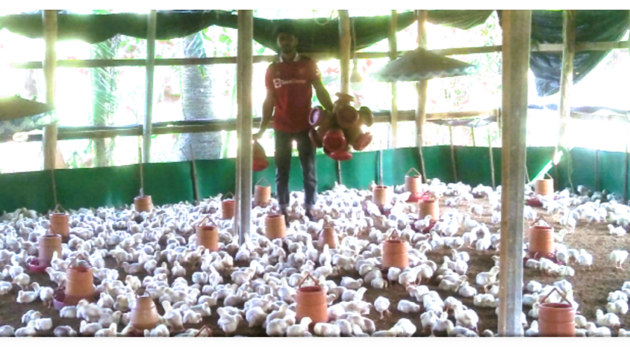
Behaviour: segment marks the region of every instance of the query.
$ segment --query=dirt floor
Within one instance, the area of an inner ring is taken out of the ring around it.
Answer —
[[[610,252],[616,249],[630,250],[630,237],[616,237],[609,235],[605,223],[588,225],[583,221],[579,221],[575,233],[566,237],[564,243],[570,248],[585,249],[593,255],[594,259],[592,269],[575,266],[575,276],[566,278],[573,284],[575,300],[580,304],[580,312],[590,321],[594,321],[596,309],[605,309],[608,293],[620,289],[624,281],[630,280],[630,274],[627,263],[623,271],[615,271],[608,259]],[[62,325],[71,325],[78,333],[80,320],[60,318],[59,312],[52,308],[46,309],[39,300],[29,304],[20,304],[16,303],[17,289],[16,286],[10,293],[0,297],[0,325],[11,325],[16,329],[26,325],[21,323],[21,316],[30,309],[39,310],[43,316],[52,318],[55,327]],[[419,314],[405,314],[396,310],[399,299],[406,299],[416,302],[401,285],[391,285],[387,290],[379,290],[368,287],[364,299],[372,303],[377,297],[383,295],[389,299],[391,315],[381,319],[379,314],[373,309],[369,317],[374,320],[378,330],[390,329],[400,318],[408,318],[419,328],[415,336],[428,336],[421,329]],[[465,299],[451,292],[439,291],[434,277],[429,283],[429,287],[438,291],[443,299],[452,295],[477,312],[480,318],[478,328],[480,334],[485,328],[497,333],[497,318],[494,308],[478,308],[473,305],[472,298]],[[491,258],[495,251],[479,252],[473,249],[467,251],[471,258],[469,263],[468,276],[473,285],[477,273],[489,270],[494,264]],[[206,324],[212,331],[214,336],[221,336],[225,335],[217,325],[218,317],[215,310],[223,304],[219,301],[218,306],[212,307],[213,315],[204,318],[202,323],[188,327],[199,328]],[[543,276],[539,270],[525,269],[524,276],[524,284],[533,279],[545,284],[550,284],[561,278]],[[234,335],[247,336],[266,336],[265,331],[262,327],[248,328],[246,322],[242,322]],[[472,203],[485,205],[485,215],[475,219],[488,224],[492,233],[496,231],[500,225],[491,225],[487,201],[476,200]],[[42,286],[49,286],[55,288],[55,284],[50,281],[48,275],[44,274],[31,274],[31,282],[37,282]],[[446,252],[430,252],[426,255],[440,265]],[[620,317],[622,327],[630,326],[630,313]],[[552,221],[552,217],[546,215],[542,209],[536,209],[540,216],[541,212],[548,221]],[[114,267],[115,261],[108,256],[107,267]],[[42,336],[52,336],[53,330],[38,334]],[[460,206],[460,212],[468,212],[468,206]],[[558,223],[551,223],[556,230],[562,229]],[[120,269],[120,279],[124,279],[126,274]],[[338,284],[342,277],[330,278]],[[442,199],[441,212],[450,209],[444,206]],[[359,277],[358,273],[352,273],[347,275],[355,278]],[[162,305],[157,305],[159,312],[163,313]],[[186,276],[190,283],[191,270]],[[524,307],[526,315],[530,308]],[[618,332],[614,329],[613,336]],[[119,326],[119,332],[124,327]],[[479,286],[478,291],[483,292]],[[532,319],[528,317],[530,324]]]

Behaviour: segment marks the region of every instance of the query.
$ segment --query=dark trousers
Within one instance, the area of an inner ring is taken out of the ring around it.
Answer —
[[[306,208],[310,208],[315,204],[317,196],[317,182],[315,158],[316,150],[309,138],[308,131],[297,133],[286,133],[275,130],[275,153],[276,177],[276,190],[280,207],[285,208],[289,203],[289,187],[288,185],[291,162],[292,146],[292,141],[296,141],[303,174],[305,197],[305,204]]]

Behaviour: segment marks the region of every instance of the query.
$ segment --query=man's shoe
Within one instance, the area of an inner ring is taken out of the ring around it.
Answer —
[[[310,209],[308,210],[306,210],[305,215],[309,220],[310,221],[312,222],[314,219],[314,218]]]

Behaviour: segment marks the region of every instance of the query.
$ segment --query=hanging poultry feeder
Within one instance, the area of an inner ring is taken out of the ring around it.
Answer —
[[[399,237],[398,233],[395,229],[384,241],[382,247],[382,268],[387,269],[391,267],[395,267],[401,269],[401,270],[409,266],[409,261],[407,245],[405,241]]]
[[[419,202],[422,195],[421,191],[422,177],[420,173],[415,168],[411,168],[405,175],[405,190],[411,193],[409,198],[408,198],[407,202]],[[415,172],[415,176],[410,175],[411,172]]]
[[[535,195],[549,196],[554,194],[554,182],[553,178],[549,177],[550,178],[544,178],[535,180]]]
[[[309,317],[312,321],[309,327],[313,327],[317,323],[324,323],[328,322],[328,312],[326,295],[318,280],[309,273],[299,283],[295,298],[296,306],[296,320],[298,324],[303,317]],[[316,284],[312,286],[301,286],[309,277]]]
[[[130,318],[130,322],[133,330],[142,331],[146,329],[150,330],[156,327],[159,322],[159,315],[155,304],[150,295],[146,293],[142,295],[137,295],[135,303],[131,311]]]
[[[33,259],[29,264],[30,271],[37,273],[43,273],[47,267],[49,267],[55,251],[60,259],[62,255],[62,236],[58,234],[54,234],[48,233],[39,239],[38,252],[38,257]]]
[[[59,310],[67,305],[75,305],[82,299],[92,302],[97,298],[98,294],[95,290],[94,282],[93,269],[91,264],[83,254],[78,254],[69,264],[67,272],[65,286],[60,286],[53,298],[54,307]],[[73,265],[74,262],[78,260],[80,256],[88,266],[80,265]]]
[[[210,220],[210,224],[204,224],[209,218],[208,214],[196,225],[196,232],[197,236],[196,243],[197,246],[202,246],[209,250],[213,252],[219,250],[218,239],[218,228],[214,222]]]
[[[538,322],[539,322],[539,336],[544,337],[575,337],[575,310],[572,304],[558,288],[554,287],[540,302]],[[566,303],[546,303],[545,301],[554,291],[557,292]]]
[[[69,220],[69,214],[60,206],[62,205],[57,205],[54,210],[51,214],[49,218],[50,226],[50,230],[51,234],[57,234],[62,236],[62,242],[68,242],[70,233]],[[60,212],[59,209],[63,209],[63,212]]]
[[[555,258],[555,251],[554,230],[542,215],[531,224],[529,231],[529,240],[528,257],[538,259],[541,257],[550,258]],[[542,220],[547,224],[545,225],[535,224]]]
[[[260,179],[255,185],[254,198],[254,204],[262,207],[266,206],[270,203],[271,195],[271,186],[264,177]],[[264,186],[258,184],[264,181],[268,186]]]
[[[224,220],[228,220],[233,218],[235,213],[235,201],[233,198],[229,199],[226,198],[225,200],[222,200],[221,207],[222,219]],[[232,192],[228,193],[233,196]]]
[[[419,205],[419,218],[422,219],[429,215],[431,216],[432,220],[439,220],[439,204],[438,200],[427,191],[421,195]]]
[[[139,212],[149,212],[153,209],[153,205],[151,195],[142,195],[134,198],[134,206],[136,211]]]
[[[319,232],[318,243],[321,249],[324,245],[328,245],[332,250],[339,245],[339,239],[335,232],[334,228],[331,226],[324,226],[324,228]]]
[[[372,198],[373,202],[379,207],[381,207],[381,208],[387,204],[388,186],[378,185],[374,186]]]
[[[267,160],[266,154],[263,148],[258,141],[254,141],[253,146],[253,171],[257,172],[265,170],[269,166],[269,162]]]
[[[267,215],[265,219],[265,235],[269,240],[278,239],[282,239],[286,237],[286,227],[285,216],[281,213],[274,212]]]

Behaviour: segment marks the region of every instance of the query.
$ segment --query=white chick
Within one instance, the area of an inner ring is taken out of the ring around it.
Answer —
[[[382,296],[379,296],[374,302],[374,306],[375,310],[379,312],[381,316],[380,319],[383,319],[384,317],[383,313],[388,313],[386,314],[391,315],[390,310],[389,312],[390,303],[389,299],[386,298]]]

